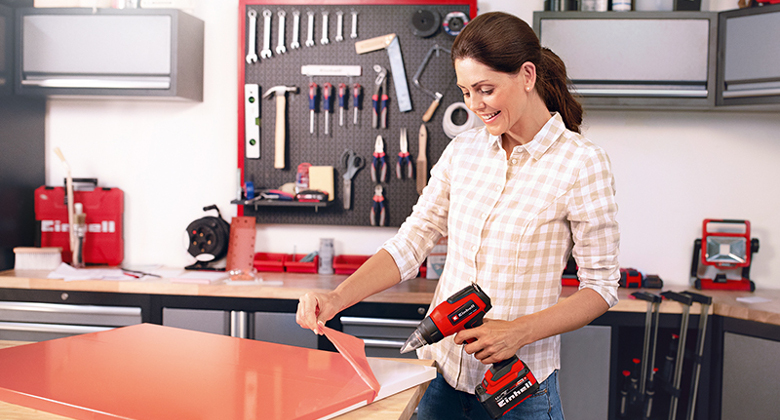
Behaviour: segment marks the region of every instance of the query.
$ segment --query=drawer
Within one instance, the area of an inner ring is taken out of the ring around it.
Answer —
[[[402,343],[410,336],[422,320],[414,320],[356,317],[344,316],[340,318],[343,328],[343,332],[362,338],[388,338],[401,339]]]
[[[14,302],[0,301],[0,321],[31,323],[73,324],[78,325],[115,327],[141,324],[141,309],[137,307],[128,307],[61,304],[25,302]]]

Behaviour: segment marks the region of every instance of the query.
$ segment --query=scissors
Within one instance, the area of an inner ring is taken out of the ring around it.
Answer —
[[[343,176],[344,199],[343,206],[345,210],[349,210],[351,207],[352,179],[355,175],[365,164],[363,158],[355,154],[355,152],[351,149],[346,149],[341,157],[342,165],[345,169]]]

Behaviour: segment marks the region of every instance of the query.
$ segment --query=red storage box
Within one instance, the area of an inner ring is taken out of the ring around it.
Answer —
[[[123,262],[123,191],[117,188],[106,188],[96,187],[97,179],[88,181],[96,186],[92,190],[74,190],[74,203],[81,203],[86,217],[87,231],[84,241],[84,263],[117,266]],[[35,190],[35,198],[34,203],[36,220],[40,223],[41,247],[62,247],[62,262],[70,263],[72,259],[70,246],[68,212],[65,196],[66,192],[64,187],[41,186]]]
[[[279,253],[264,253],[260,252],[255,254],[253,264],[254,268],[263,272],[283,272],[287,258],[287,254]]]
[[[351,274],[355,272],[370,256],[366,255],[341,255],[334,257],[333,266],[335,274]]]
[[[288,255],[285,263],[285,267],[287,272],[307,273],[318,273],[318,263],[319,257],[315,256],[313,260],[309,262],[300,262],[300,259],[304,258],[307,255],[294,255]]]

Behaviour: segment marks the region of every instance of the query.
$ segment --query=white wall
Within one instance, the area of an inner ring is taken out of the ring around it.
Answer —
[[[47,117],[47,184],[60,184],[65,173],[52,151],[55,146],[61,147],[77,177],[99,177],[103,186],[117,186],[125,190],[125,263],[130,264],[161,264],[178,267],[192,262],[182,243],[187,224],[203,215],[201,207],[216,203],[227,218],[236,211],[228,202],[235,197],[237,156],[237,0],[196,0],[193,14],[206,21],[205,70],[205,98],[202,104],[140,100],[82,100],[50,99]],[[592,111],[585,115],[584,133],[610,153],[616,176],[620,209],[622,265],[661,275],[667,284],[687,284],[693,240],[701,235],[700,226],[703,218],[743,218],[752,221],[753,235],[761,240],[761,250],[755,257],[752,276],[759,288],[780,288],[780,225],[774,217],[780,205],[780,197],[774,185],[780,177],[780,113]],[[276,252],[308,252],[317,249],[320,237],[335,237],[336,254],[370,254],[396,231],[392,228],[368,228],[298,225],[268,225],[259,223],[256,250]],[[531,22],[533,10],[541,10],[543,1],[480,0],[480,12],[505,10]],[[735,7],[737,1],[705,0],[705,10],[723,10]]]

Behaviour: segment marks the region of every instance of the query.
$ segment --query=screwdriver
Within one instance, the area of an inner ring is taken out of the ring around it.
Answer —
[[[353,124],[356,125],[358,124],[358,114],[360,107],[362,92],[362,88],[360,84],[356,83],[353,86],[353,103],[354,115]]]
[[[317,84],[312,81],[309,85],[309,98],[310,120],[310,134],[314,134],[315,111],[316,107],[317,95]]]
[[[338,87],[339,105],[340,110],[339,113],[339,126],[344,126],[344,111],[346,107],[345,95],[346,85],[345,83],[340,83]]]
[[[325,121],[325,125],[324,134],[327,135],[329,134],[329,118],[330,120],[329,114],[331,110],[331,99],[330,101],[332,86],[328,81],[323,85],[324,111]]]

